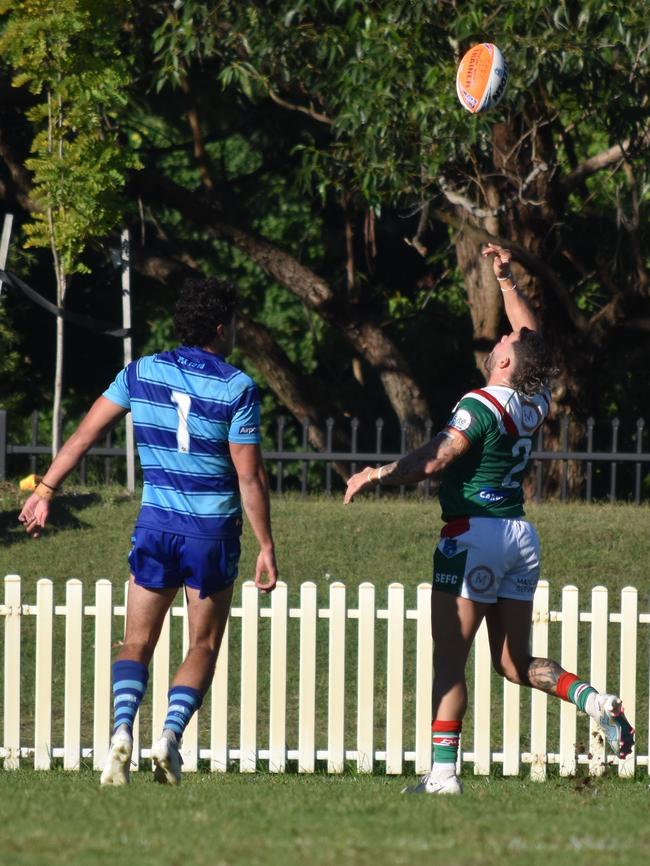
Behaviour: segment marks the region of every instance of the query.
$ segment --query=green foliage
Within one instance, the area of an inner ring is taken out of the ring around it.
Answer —
[[[26,87],[38,99],[26,114],[35,131],[31,157],[25,164],[33,175],[33,197],[39,208],[26,228],[28,246],[53,248],[59,254],[65,274],[89,270],[81,260],[90,239],[104,237],[118,222],[122,205],[121,194],[127,170],[138,165],[137,159],[119,138],[117,122],[126,105],[130,75],[128,61],[121,56],[119,24],[127,0],[24,0],[13,6],[0,43],[0,49],[15,68],[14,87]]]
[[[353,194],[375,207],[415,199],[436,188],[438,173],[463,166],[469,156],[487,162],[491,155],[490,134],[494,122],[508,113],[526,114],[540,122],[552,123],[558,117],[566,124],[578,125],[586,152],[597,124],[619,137],[637,134],[645,123],[644,84],[648,76],[647,4],[638,0],[622,5],[600,0],[578,4],[562,2],[552,8],[543,0],[517,0],[502,7],[489,3],[410,2],[409,3],[277,1],[266,3],[263,11],[247,4],[222,4],[232,26],[224,42],[225,66],[220,77],[223,85],[236,88],[255,101],[274,93],[328,120],[333,134],[326,138],[314,131],[307,132],[300,148],[304,187],[323,196]],[[511,82],[503,105],[486,117],[471,117],[459,109],[454,85],[457,62],[468,45],[484,40],[498,43],[510,64]]]

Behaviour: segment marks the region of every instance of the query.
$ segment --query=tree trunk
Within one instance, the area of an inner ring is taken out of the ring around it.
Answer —
[[[307,306],[340,332],[355,352],[377,371],[391,405],[401,423],[406,424],[408,447],[415,447],[424,441],[426,434],[426,423],[430,416],[428,403],[401,352],[379,325],[366,316],[361,316],[354,304],[336,294],[328,282],[303,265],[291,255],[264,239],[253,235],[237,227],[223,223],[213,207],[189,191],[160,176],[142,171],[132,177],[142,195],[176,208],[191,221],[201,221],[206,231],[214,237],[227,240],[243,252],[270,276],[284,286]]]
[[[60,449],[62,442],[62,404],[64,357],[64,339],[65,329],[63,317],[56,317],[56,346],[52,427],[52,457],[54,458]],[[57,306],[63,308],[65,302],[66,288],[66,277],[59,265],[56,269],[57,281]]]

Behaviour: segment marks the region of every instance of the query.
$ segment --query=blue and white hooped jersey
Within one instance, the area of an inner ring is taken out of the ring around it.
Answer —
[[[225,361],[223,357],[195,347],[182,346],[173,350],[140,358],[121,371],[102,396],[132,412],[136,442],[144,478],[142,506],[135,526],[197,537],[227,538],[240,535],[242,525],[240,496],[236,472],[229,453],[229,443],[257,444],[260,440],[260,403],[258,389],[251,378]]]

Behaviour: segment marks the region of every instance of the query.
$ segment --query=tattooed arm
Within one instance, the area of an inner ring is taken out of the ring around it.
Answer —
[[[471,446],[469,441],[461,434],[449,427],[436,435],[433,440],[395,462],[375,468],[369,466],[349,478],[343,504],[349,504],[355,495],[379,483],[388,486],[398,486],[404,484],[414,484],[441,473],[457,458],[468,451]]]

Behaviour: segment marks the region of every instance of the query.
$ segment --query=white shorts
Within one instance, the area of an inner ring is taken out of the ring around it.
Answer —
[[[538,536],[533,526],[525,520],[517,518],[494,518],[472,517],[455,519],[443,527],[440,541],[433,555],[433,576],[432,589],[445,592],[478,602],[495,603],[500,598],[529,601],[533,599],[540,572],[540,552]]]

